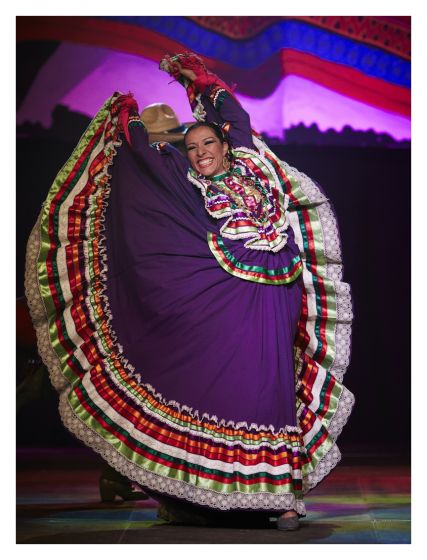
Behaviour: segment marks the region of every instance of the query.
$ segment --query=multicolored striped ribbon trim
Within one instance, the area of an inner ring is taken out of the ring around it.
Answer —
[[[294,281],[302,272],[302,262],[299,254],[291,260],[292,264],[288,267],[284,267],[279,269],[268,269],[264,267],[243,264],[239,261],[227,250],[221,237],[214,233],[208,231],[208,243],[211,250],[216,259],[222,268],[234,276],[250,281],[264,284],[275,285],[280,285],[287,284]]]
[[[144,383],[144,374],[129,364],[111,327],[111,317],[106,290],[107,260],[103,236],[103,219],[110,192],[110,167],[121,144],[117,126],[116,93],[99,111],[68,161],[56,177],[28,242],[26,280],[26,294],[37,334],[40,354],[49,369],[52,381],[60,393],[60,412],[65,425],[78,437],[126,476],[151,489],[217,509],[295,510],[304,515],[303,494],[318,483],[338,462],[339,454],[335,441],[351,410],[352,396],[325,365],[337,361],[339,341],[334,339],[338,321],[334,312],[338,282],[320,276],[319,270],[326,270],[328,257],[316,209],[296,176],[283,170],[283,181],[287,186],[293,209],[298,240],[303,239],[302,256],[306,315],[302,316],[296,350],[298,426],[285,426],[277,431],[271,426],[248,425],[197,414],[183,403],[168,402],[152,387]]]

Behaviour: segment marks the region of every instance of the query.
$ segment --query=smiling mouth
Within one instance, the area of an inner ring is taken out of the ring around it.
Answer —
[[[213,163],[214,159],[212,158],[207,158],[198,161],[198,166],[202,168],[208,167],[209,166]]]

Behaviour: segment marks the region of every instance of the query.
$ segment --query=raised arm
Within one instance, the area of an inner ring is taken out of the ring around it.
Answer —
[[[249,116],[234,96],[231,89],[217,76],[208,70],[200,58],[191,52],[172,56],[167,56],[160,62],[160,67],[178,80],[186,89],[194,117],[198,120],[216,122],[221,125],[229,123],[228,135],[234,147],[245,146],[253,149],[251,122]]]
[[[168,143],[160,142],[150,146],[148,132],[145,127],[140,118],[138,106],[132,94],[122,95],[115,100],[116,107],[115,108],[118,112],[119,127],[124,134],[128,145],[132,148],[132,152],[140,158],[149,169],[156,171],[159,175],[168,173],[168,161],[173,159],[173,165],[182,168],[182,172],[185,174],[189,166],[188,160],[176,149]]]

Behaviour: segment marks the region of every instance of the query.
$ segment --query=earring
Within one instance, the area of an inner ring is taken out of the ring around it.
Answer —
[[[223,162],[223,167],[226,172],[228,172],[230,169],[230,162],[226,155],[225,157],[224,155]]]

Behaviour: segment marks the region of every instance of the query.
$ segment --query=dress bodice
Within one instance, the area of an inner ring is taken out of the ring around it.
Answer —
[[[262,151],[242,147],[231,150],[233,158],[233,165],[229,172],[209,178],[199,175],[192,169],[188,172],[188,179],[201,189],[205,203],[205,207],[209,214],[218,219],[228,218],[221,228],[221,233],[224,237],[232,240],[241,239],[248,239],[243,246],[254,250],[278,252],[286,245],[289,223],[286,210],[288,205],[288,197],[276,170]]]

